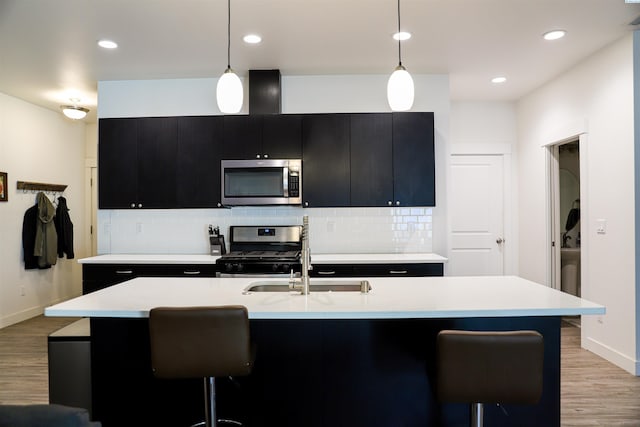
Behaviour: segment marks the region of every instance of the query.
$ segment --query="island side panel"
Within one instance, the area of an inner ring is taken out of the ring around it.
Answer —
[[[523,317],[513,318],[355,320],[251,320],[252,338],[256,346],[255,366],[251,375],[231,383],[224,380],[218,383],[218,405],[222,415],[239,419],[254,427],[289,426],[322,427],[327,426],[451,426],[468,425],[469,415],[467,405],[440,405],[435,398],[435,336],[443,329],[494,330],[531,329],[540,331],[545,338],[545,375],[543,397],[537,406],[506,406],[506,413],[493,405],[484,408],[487,425],[560,426],[560,319],[556,317]],[[202,419],[202,381],[179,382],[153,379],[149,364],[147,319],[92,319],[94,398],[96,417],[105,427],[165,423],[170,420],[172,425],[189,425]]]

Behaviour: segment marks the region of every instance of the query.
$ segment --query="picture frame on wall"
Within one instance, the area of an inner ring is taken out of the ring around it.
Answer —
[[[0,202],[7,202],[8,200],[8,174],[4,172],[0,172]]]

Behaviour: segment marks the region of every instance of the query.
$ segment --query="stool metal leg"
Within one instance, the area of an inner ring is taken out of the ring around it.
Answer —
[[[216,404],[215,378],[213,377],[204,377],[205,415],[205,427],[217,427]]]
[[[474,427],[483,427],[483,404],[481,403],[474,403],[472,404],[471,405],[471,426]]]

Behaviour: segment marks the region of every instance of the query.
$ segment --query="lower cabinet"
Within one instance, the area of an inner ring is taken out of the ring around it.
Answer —
[[[324,264],[314,265],[309,274],[313,277],[418,277],[443,276],[444,270],[443,263],[403,263],[401,264]]]
[[[83,294],[89,293],[138,277],[215,277],[217,269],[215,264],[105,264],[83,264]]]

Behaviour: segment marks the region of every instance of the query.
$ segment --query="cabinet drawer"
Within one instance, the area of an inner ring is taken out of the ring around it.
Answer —
[[[314,265],[312,270],[310,272],[310,277],[355,277],[352,265],[344,264],[321,264],[317,265]]]
[[[439,276],[443,276],[443,263],[424,263],[422,264],[410,263],[408,264],[360,264],[352,266],[357,276],[374,277],[418,277]]]

